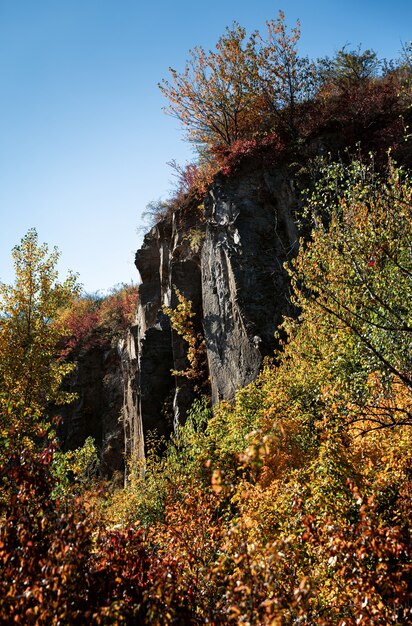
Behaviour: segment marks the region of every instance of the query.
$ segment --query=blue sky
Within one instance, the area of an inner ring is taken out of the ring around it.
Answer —
[[[168,67],[183,68],[189,50],[198,44],[210,50],[226,27],[236,20],[248,30],[264,30],[265,20],[276,16],[279,9],[284,10],[289,26],[300,18],[302,31],[300,52],[314,58],[332,54],[346,43],[374,48],[381,57],[397,57],[403,41],[412,40],[412,2],[404,0],[389,3],[369,0],[283,0],[280,5],[268,0],[145,1],[139,0],[0,0],[0,281],[13,281],[10,251],[31,227],[37,227],[40,240],[59,247],[62,253],[61,268],[62,276],[68,268],[79,273],[86,292],[103,291],[119,283],[139,280],[133,263],[134,254],[141,242],[144,225],[141,215],[149,201],[167,197],[174,177],[166,162],[175,159],[182,164],[193,159],[190,146],[185,142],[178,122],[163,113],[164,100],[156,84],[168,74]]]

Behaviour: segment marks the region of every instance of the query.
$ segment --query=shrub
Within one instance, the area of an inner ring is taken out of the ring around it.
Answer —
[[[133,322],[136,313],[138,293],[137,286],[125,285],[114,289],[107,297],[91,296],[83,296],[72,301],[68,307],[61,311],[59,323],[66,329],[66,336],[61,349],[61,353],[63,357],[76,354],[82,350],[89,350],[93,348],[109,344],[120,336]]]

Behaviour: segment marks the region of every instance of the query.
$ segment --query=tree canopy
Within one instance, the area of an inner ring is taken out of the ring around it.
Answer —
[[[266,37],[261,36],[257,30],[248,39],[245,29],[235,22],[218,41],[215,50],[207,52],[200,46],[190,52],[190,58],[183,72],[179,73],[170,67],[171,81],[163,80],[159,87],[169,102],[166,111],[178,119],[187,130],[187,138],[199,148],[221,144],[229,145],[238,140],[252,137],[270,130],[274,121],[293,130],[296,103],[308,97],[311,92],[314,75],[313,67],[307,59],[298,57],[297,46],[300,36],[299,22],[290,32],[285,22],[284,14],[280,11],[277,20],[268,21]]]
[[[306,329],[312,323],[317,323],[319,336],[325,331],[325,343],[335,346],[332,369],[335,385],[339,382],[345,392],[351,389],[351,404],[344,410],[351,422],[363,423],[362,429],[381,428],[412,424],[412,267],[410,249],[412,238],[412,188],[409,175],[390,162],[386,177],[373,172],[373,162],[366,164],[355,160],[349,166],[339,163],[324,165],[322,175],[308,204],[313,227],[311,239],[307,246],[302,242],[300,253],[293,264],[292,279],[296,294],[296,302],[304,311]]]

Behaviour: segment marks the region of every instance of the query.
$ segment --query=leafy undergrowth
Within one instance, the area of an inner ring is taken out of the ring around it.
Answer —
[[[196,429],[192,418],[182,430],[180,442],[170,442],[167,455],[148,468],[147,483],[133,484],[107,502],[107,495],[94,496],[95,506],[90,507],[90,494],[61,498],[52,495],[57,482],[52,470],[53,450],[12,456],[3,471],[7,477],[8,500],[0,531],[1,594],[0,613],[2,623],[33,624],[146,624],[401,624],[410,621],[412,456],[411,433],[403,429],[393,435],[379,430],[362,439],[338,430],[324,431],[308,452],[308,441],[297,436],[296,424],[278,424],[276,431],[265,435],[255,430],[244,438],[246,453],[240,455],[238,441],[231,446],[226,427],[235,428],[237,415],[244,410],[244,398],[240,397],[232,408],[227,407],[220,429]],[[267,368],[262,381],[248,388],[249,397],[261,396],[262,386],[275,382],[275,372]],[[119,523],[111,526],[115,514]]]

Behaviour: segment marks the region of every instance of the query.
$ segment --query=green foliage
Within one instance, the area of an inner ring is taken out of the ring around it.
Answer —
[[[59,281],[56,266],[60,255],[56,248],[50,253],[46,244],[40,245],[36,231],[32,228],[12,252],[15,269],[15,281],[13,285],[0,284],[0,410],[2,431],[12,428],[22,436],[31,438],[42,431],[41,419],[46,407],[49,403],[60,404],[72,401],[74,395],[61,391],[61,381],[72,370],[73,366],[60,360],[57,355],[57,346],[66,333],[65,329],[57,323],[58,314],[62,307],[67,306],[80,291],[76,276],[70,275],[63,282]]]
[[[146,441],[147,452],[144,464],[130,460],[128,471],[128,482],[125,489],[117,492],[110,502],[106,514],[111,523],[133,523],[138,521],[146,527],[159,520],[164,520],[166,502],[169,496],[177,493],[192,483],[209,484],[211,472],[208,452],[206,427],[209,422],[211,411],[206,397],[195,402],[187,417],[185,424],[179,426],[177,432],[166,442],[159,440],[154,436]]]
[[[257,435],[263,413],[264,394],[259,380],[238,391],[235,401],[231,404],[227,402],[222,402],[214,408],[213,415],[208,423],[206,431],[207,440],[206,444],[211,465],[215,468],[216,483],[231,489],[244,474],[244,465],[242,461],[242,454],[251,442],[251,438]]]
[[[82,492],[87,488],[91,488],[96,477],[98,469],[99,461],[96,447],[93,439],[89,436],[82,447],[64,452],[60,451],[55,452],[51,468],[53,476],[57,478],[57,485],[53,493],[54,497]]]
[[[347,407],[348,419],[354,421],[368,420],[367,428],[403,425],[411,425],[411,394],[412,386],[410,357],[412,322],[410,314],[412,303],[412,268],[410,255],[412,188],[409,176],[390,162],[386,178],[377,176],[369,166],[354,161],[349,167],[339,164],[328,165],[308,205],[313,224],[312,239],[306,247],[302,242],[301,250],[291,269],[292,281],[296,292],[295,302],[302,310],[306,325],[311,324],[309,316],[316,315],[318,330],[329,341],[333,338],[334,352],[331,372],[335,386],[339,385],[343,391],[351,390],[351,405]]]
[[[178,302],[177,306],[174,308],[163,306],[163,312],[169,317],[173,329],[184,339],[187,344],[187,354],[188,368],[185,370],[174,370],[172,373],[176,376],[184,377],[194,382],[195,391],[202,392],[202,390],[208,390],[209,381],[206,349],[205,340],[201,333],[196,330],[193,318],[195,314],[192,309],[192,303],[175,287],[175,291]]]
[[[323,82],[330,85],[332,84],[339,88],[347,90],[354,86],[354,84],[364,82],[377,76],[380,64],[375,51],[369,49],[361,51],[360,45],[356,50],[349,50],[344,45],[335,55],[332,59],[328,58],[322,59],[318,62],[320,74]]]

